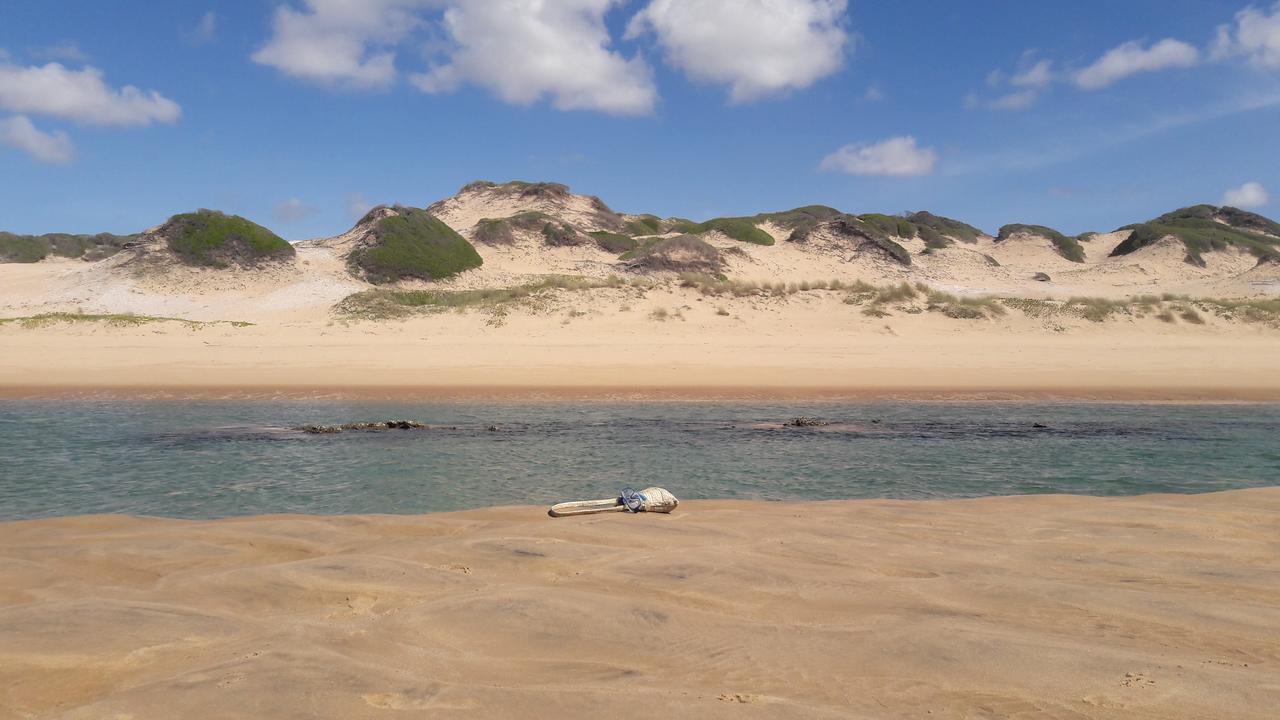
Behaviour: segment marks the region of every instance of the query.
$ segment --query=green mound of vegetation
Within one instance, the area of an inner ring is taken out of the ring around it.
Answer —
[[[859,240],[886,255],[891,259],[903,265],[911,266],[910,253],[890,237],[897,233],[882,226],[880,221],[870,222],[859,216],[845,214],[827,222],[794,231],[788,240],[792,242],[803,243],[807,242],[814,231],[821,227],[838,237]],[[888,216],[873,216],[878,218],[895,219]],[[893,223],[895,230],[898,225]]]
[[[879,234],[885,237],[894,236],[904,238],[913,238],[917,236],[917,229],[914,224],[904,218],[876,213],[869,213],[856,216],[860,220],[876,229]]]
[[[724,266],[724,260],[719,250],[695,235],[687,234],[669,238],[656,238],[623,255],[621,259],[628,262],[629,268],[641,270],[719,274]]]
[[[1260,215],[1229,207],[1220,208],[1209,205],[1196,205],[1167,213],[1148,222],[1124,227],[1131,232],[1112,252],[1112,256],[1125,255],[1152,244],[1165,237],[1173,237],[1182,242],[1187,252],[1186,261],[1204,268],[1203,252],[1222,250],[1233,246],[1248,250],[1260,258],[1280,256],[1280,224]]]
[[[759,214],[750,218],[756,223],[768,222],[793,232],[809,230],[818,224],[839,217],[842,213],[837,209],[821,205],[809,205],[785,211]]]
[[[242,321],[195,321],[182,318],[128,314],[96,314],[57,312],[51,312],[31,316],[0,318],[0,325],[15,324],[27,329],[39,328],[55,324],[70,323],[99,323],[114,327],[134,327],[156,323],[173,322],[180,323],[189,329],[197,329],[203,327],[224,324],[236,327],[248,327],[254,324]]]
[[[1084,262],[1085,256],[1084,250],[1076,238],[1067,236],[1053,229],[1044,226],[1014,223],[1001,227],[998,232],[997,241],[1003,241],[1016,234],[1027,234],[1045,237],[1051,241],[1059,255],[1070,261],[1080,263]]]
[[[542,224],[540,232],[546,245],[554,247],[566,247],[582,245],[585,240],[583,234],[569,224],[555,220],[550,220]]]
[[[698,235],[717,230],[732,239],[743,242],[767,246],[773,245],[774,241],[771,235],[756,226],[752,218],[740,217],[727,217],[725,218],[716,218],[700,223],[694,224],[686,229],[676,230],[673,226],[672,231],[681,232],[693,235]]]
[[[926,211],[918,211],[907,216],[906,219],[916,227],[917,233],[926,243],[930,247],[940,248],[948,244],[948,238],[967,243],[974,243],[984,234],[981,230],[963,222],[949,218],[935,215]]]
[[[514,245],[515,239],[511,223],[506,219],[486,219],[479,220],[473,231],[473,239],[477,242],[494,245]]]
[[[666,231],[664,221],[656,216],[649,214],[645,214],[626,222],[623,229],[628,234],[632,236],[642,236],[662,234]]]
[[[517,193],[523,196],[536,197],[566,197],[571,193],[568,186],[560,183],[546,182],[531,182],[519,180],[514,180],[503,183],[497,183],[485,180],[477,180],[465,185],[459,190],[459,194],[486,189],[493,189]]]
[[[92,235],[84,234],[51,233],[37,236],[0,232],[0,262],[25,263],[38,262],[50,256],[80,258],[90,261],[99,260],[113,255],[135,239],[136,235],[121,236],[105,233]]]
[[[363,275],[371,282],[380,284],[410,278],[429,280],[443,279],[469,269],[479,267],[483,261],[472,245],[445,223],[421,209],[396,207],[397,214],[380,219],[371,230],[375,243],[353,251],[348,258],[349,267]]]
[[[159,233],[165,240],[169,248],[184,262],[193,265],[223,268],[231,265],[248,266],[292,257],[297,253],[292,245],[267,229],[242,217],[203,209],[196,212],[174,215],[160,228]]]
[[[595,241],[598,246],[607,251],[616,254],[620,254],[628,252],[637,248],[640,243],[635,238],[617,233],[605,231],[596,231],[588,233]]]

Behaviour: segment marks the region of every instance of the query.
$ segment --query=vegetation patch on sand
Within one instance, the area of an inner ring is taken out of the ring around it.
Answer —
[[[630,270],[645,271],[693,272],[712,274],[720,274],[724,268],[724,259],[722,253],[713,246],[695,235],[681,235],[676,237],[657,239],[643,244],[639,247],[620,256]]]
[[[774,244],[774,239],[770,234],[756,226],[752,218],[740,217],[716,218],[678,229],[678,231],[693,235],[699,235],[714,231],[717,231],[734,240],[765,246],[770,246]]]
[[[269,230],[240,216],[228,215],[218,211],[202,209],[195,212],[174,215],[156,231],[164,239],[168,247],[183,263],[199,266],[222,268],[232,265],[253,266],[263,262],[291,258],[297,253],[293,246]]]
[[[1181,241],[1187,251],[1186,262],[1201,267],[1206,265],[1202,254],[1209,251],[1237,247],[1248,251],[1261,258],[1280,258],[1280,224],[1260,215],[1230,207],[1217,207],[1210,205],[1196,205],[1164,214],[1148,222],[1123,227],[1131,232],[1112,252],[1112,256],[1125,255],[1152,244],[1165,237],[1172,237]]]
[[[352,251],[348,258],[348,263],[354,273],[363,275],[368,281],[379,284],[410,278],[429,280],[443,279],[469,269],[479,267],[483,262],[473,245],[446,224],[420,208],[395,207],[396,214],[378,220],[371,232],[373,243]]]
[[[114,327],[133,327],[157,323],[179,323],[190,329],[195,329],[218,325],[228,325],[234,327],[250,327],[253,323],[241,321],[198,321],[173,317],[127,314],[97,314],[62,312],[52,312],[29,316],[0,318],[0,325],[14,324],[27,329],[39,328],[57,324],[82,323],[96,323]]]
[[[41,235],[19,235],[7,232],[0,232],[0,262],[23,263],[39,262],[50,256],[81,258],[87,261],[94,261],[106,258],[118,252],[138,236],[134,235],[121,236],[105,233],[92,235],[80,234],[52,233]]]
[[[648,281],[612,276],[602,279],[573,276],[548,276],[537,281],[511,287],[468,290],[407,290],[375,289],[348,295],[333,308],[338,315],[347,319],[394,319],[421,313],[440,312],[449,310],[492,309],[505,305],[530,301],[557,291],[580,291],[600,288],[649,287]]]
[[[1047,238],[1053,245],[1058,254],[1072,262],[1083,263],[1085,259],[1085,253],[1077,238],[1067,236],[1051,228],[1045,226],[1014,223],[1002,226],[998,232],[997,241],[1002,242],[1016,235],[1027,235]]]
[[[873,220],[869,221],[857,216],[844,214],[832,220],[820,223],[794,231],[788,238],[788,242],[808,243],[817,231],[824,231],[836,237],[855,241],[855,248],[859,250],[871,249],[880,253],[891,260],[905,266],[911,266],[910,253],[901,245],[892,239],[897,226],[897,219],[886,216],[872,216]],[[894,230],[889,229],[891,219]]]

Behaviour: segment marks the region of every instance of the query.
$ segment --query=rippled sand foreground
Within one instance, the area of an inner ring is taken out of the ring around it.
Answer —
[[[813,503],[687,502],[673,516],[620,514],[552,520],[539,508],[502,508],[414,517],[262,517],[200,522],[97,516],[0,524],[0,717],[137,718],[663,717],[858,718],[1274,718],[1280,691],[1280,488],[1201,495],[1109,499],[1049,496],[930,502],[857,501]]]

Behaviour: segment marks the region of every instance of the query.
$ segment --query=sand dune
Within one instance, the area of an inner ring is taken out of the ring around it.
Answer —
[[[0,533],[0,717],[123,718],[670,717],[851,718],[1272,718],[1280,698],[1280,582],[1275,572],[1280,490],[1265,489],[1196,496],[1154,496],[1114,499],[1050,496],[931,502],[855,501],[809,503],[686,502],[672,516],[616,515],[550,520],[540,508],[500,508],[416,517],[267,517],[198,522],[104,516],[5,523]]]

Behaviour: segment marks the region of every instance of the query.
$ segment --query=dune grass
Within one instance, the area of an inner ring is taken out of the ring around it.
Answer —
[[[97,323],[112,327],[134,327],[157,323],[173,322],[182,324],[189,329],[195,329],[218,325],[228,325],[234,327],[250,327],[253,323],[242,321],[198,321],[174,317],[139,315],[126,313],[118,314],[95,314],[75,312],[51,312],[29,316],[0,318],[0,325],[14,324],[26,329],[39,328],[57,324],[84,323]]]
[[[648,287],[652,284],[643,278],[626,278],[614,275],[603,279],[574,276],[549,276],[533,282],[510,287],[467,290],[407,290],[375,289],[348,295],[333,308],[338,316],[348,319],[389,319],[406,317],[413,314],[476,309],[494,309],[505,305],[531,302],[556,291],[581,291],[601,288]]]
[[[772,246],[774,242],[773,236],[757,227],[751,218],[731,217],[725,218],[715,218],[695,225],[681,232],[697,235],[713,231],[718,231],[730,238],[738,241],[766,246]]]

